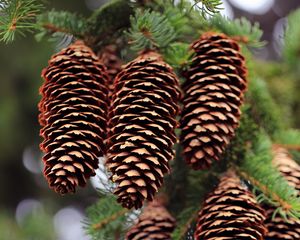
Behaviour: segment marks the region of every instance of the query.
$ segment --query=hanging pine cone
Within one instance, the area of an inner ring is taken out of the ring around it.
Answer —
[[[106,132],[108,91],[107,86],[108,77],[106,69],[92,51],[82,42],[78,41],[52,57],[47,68],[43,69],[42,76],[46,80],[40,90],[42,97],[39,106],[40,112],[39,121],[43,127],[40,133],[44,140],[40,146],[45,153],[43,160],[45,164],[44,173],[50,186],[57,192],[63,194],[70,192],[74,192],[77,185],[84,186],[86,183],[86,179],[95,174],[94,169],[98,168],[98,157],[103,155],[105,150],[103,142],[104,141]]]
[[[276,214],[275,217],[273,216],[275,208],[270,206],[264,205],[264,208],[268,210],[266,211],[267,215],[267,218],[265,222],[268,229],[268,232],[266,236],[266,240],[296,240],[300,239],[300,222],[298,219],[294,219],[288,216],[285,220],[280,214]],[[296,187],[299,196],[300,192],[300,166],[292,159],[287,150],[281,147],[274,147],[273,152],[274,154],[273,163],[278,169],[286,179],[292,187]]]
[[[148,52],[141,55],[136,59],[129,63],[120,73],[115,80],[114,91],[112,98],[112,106],[110,112],[110,137],[108,143],[108,154],[107,167],[112,173],[112,180],[118,184],[115,193],[118,197],[118,201],[126,208],[139,208],[142,206],[144,199],[152,200],[154,195],[158,190],[162,184],[164,174],[169,172],[169,167],[168,162],[172,159],[174,154],[172,149],[173,145],[176,141],[176,137],[174,131],[177,125],[175,118],[179,110],[177,103],[180,97],[179,85],[177,77],[170,66],[163,62],[161,56],[154,52]]]
[[[246,189],[246,187],[241,184],[240,179],[232,172],[230,172],[221,178],[219,184],[209,197],[205,200],[203,208],[199,213],[196,230],[194,236],[196,240],[210,240],[217,239],[221,240],[224,239],[241,240],[245,239],[262,240],[266,232],[266,229],[263,222],[265,219],[264,215],[264,210],[260,208],[254,197],[250,191]]]
[[[244,92],[247,87],[245,61],[236,42],[223,34],[207,33],[192,45],[195,54],[190,67],[185,74],[186,81],[183,85],[184,96],[183,101],[183,108],[181,120],[181,125],[182,131],[180,140],[184,148],[184,155],[187,162],[195,169],[204,169],[209,167],[213,160],[218,161],[234,134],[235,130],[239,123],[240,113],[240,107],[243,102],[243,98]]]
[[[147,207],[143,211],[139,218],[137,223],[129,230],[126,236],[126,240],[143,240],[147,239],[156,240],[171,240],[171,235],[175,227],[175,220],[170,214],[164,206],[159,202],[154,200],[153,202],[149,203]]]

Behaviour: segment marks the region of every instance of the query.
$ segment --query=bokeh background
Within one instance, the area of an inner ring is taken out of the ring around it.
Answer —
[[[81,189],[74,195],[61,197],[48,188],[46,181],[42,176],[41,153],[38,146],[40,141],[39,132],[37,105],[39,98],[38,90],[42,82],[40,75],[42,68],[46,66],[49,57],[66,43],[56,44],[47,41],[36,42],[32,35],[25,38],[19,38],[11,44],[7,45],[0,43],[0,240],[83,240],[90,239],[84,234],[85,208],[97,200],[97,193],[95,189],[98,180],[94,179],[88,188]],[[267,45],[259,50],[255,50],[255,55],[262,60],[281,61],[281,48],[283,43],[284,29],[286,25],[286,15],[300,6],[300,0],[253,0],[249,1],[233,0],[228,0],[224,2],[222,13],[230,18],[245,17],[253,22],[259,22],[264,32],[263,39],[267,41]],[[72,11],[88,16],[92,10],[98,7],[106,1],[83,0],[69,1],[53,0],[49,2],[49,8]]]

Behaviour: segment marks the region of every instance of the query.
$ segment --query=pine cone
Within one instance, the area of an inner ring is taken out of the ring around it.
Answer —
[[[223,177],[221,179],[219,184],[212,194],[205,200],[203,208],[199,213],[196,230],[194,236],[196,240],[210,240],[217,239],[219,240],[240,239],[238,240],[247,239],[263,240],[266,232],[266,229],[263,223],[265,219],[263,214],[265,210],[261,209],[250,191],[246,189],[246,187],[241,184],[240,180],[232,171]]]
[[[181,125],[182,131],[180,140],[184,148],[184,153],[186,161],[195,169],[204,169],[210,167],[213,160],[218,161],[234,134],[236,128],[238,127],[240,115],[240,107],[243,102],[243,98],[244,92],[247,86],[246,75],[245,61],[236,42],[223,34],[207,33],[192,45],[195,54],[190,67],[185,74],[186,81],[183,85],[184,96],[183,101],[183,108],[181,120]]]
[[[44,173],[50,186],[57,192],[63,194],[70,192],[74,192],[77,185],[84,186],[86,183],[86,179],[95,174],[94,169],[98,168],[98,157],[103,155],[105,150],[104,141],[106,132],[108,91],[107,86],[108,77],[106,69],[92,51],[82,42],[78,41],[52,57],[49,62],[49,66],[42,71],[42,77],[46,80],[40,90],[42,97],[39,107],[41,113],[39,117],[40,122],[43,127],[40,132],[44,140],[40,146],[45,153],[43,160],[45,164]]]
[[[288,222],[279,214],[277,213],[274,218],[273,216],[275,209],[275,208],[264,205],[264,209],[268,209],[266,211],[266,215],[267,217],[265,223],[268,230],[268,232],[265,239],[268,240],[299,240],[300,238],[300,221],[297,219],[292,219],[291,217],[287,217]]]
[[[158,202],[154,200],[153,202],[149,203],[147,207],[143,211],[139,218],[138,222],[129,230],[126,236],[126,240],[143,240],[147,239],[156,240],[171,240],[171,235],[175,227],[175,220],[170,214],[165,207]]]
[[[275,208],[270,206],[264,205],[264,208],[268,210],[266,211],[267,215],[267,218],[265,222],[268,229],[268,233],[266,237],[267,240],[296,240],[300,239],[300,220],[289,217],[285,220],[280,214],[276,214],[274,218],[273,216]],[[291,186],[295,188],[298,192],[298,196],[300,196],[300,167],[291,157],[286,149],[281,147],[274,147],[273,150],[274,156],[273,163],[287,180]]]
[[[162,58],[157,53],[151,52],[143,54],[128,64],[115,79],[114,92],[112,98],[112,104],[110,112],[110,137],[108,143],[108,154],[107,167],[112,173],[112,180],[118,184],[115,193],[118,197],[118,201],[126,208],[139,208],[142,206],[144,199],[152,200],[154,195],[158,190],[162,184],[164,174],[169,172],[169,167],[168,162],[172,159],[174,154],[172,148],[177,139],[174,131],[177,126],[177,122],[175,118],[179,110],[177,103],[180,97],[179,85],[177,77],[170,66],[163,62]]]

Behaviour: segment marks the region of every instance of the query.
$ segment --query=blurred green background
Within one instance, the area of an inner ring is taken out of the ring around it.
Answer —
[[[95,188],[90,186],[84,189],[79,189],[76,195],[61,197],[48,188],[46,181],[42,175],[41,153],[38,146],[40,141],[39,132],[37,105],[40,97],[38,91],[42,81],[40,74],[41,70],[45,67],[50,56],[64,46],[67,42],[56,44],[47,41],[37,42],[31,34],[24,38],[19,37],[16,41],[8,45],[0,42],[0,154],[0,240],[17,240],[21,239],[40,240],[54,239],[65,240],[89,239],[84,233],[82,221],[84,221],[84,211],[87,206],[96,201],[97,195]],[[265,0],[249,1],[227,0],[224,5],[226,11],[222,12],[232,18],[244,16],[252,21],[259,21],[264,31],[263,39],[268,41],[267,46],[255,52],[260,61],[269,60],[280,62],[281,56],[280,50],[282,43],[283,31],[286,21],[285,17],[292,10],[300,6],[300,0]],[[67,10],[88,16],[92,10],[104,3],[104,1],[88,0],[84,1],[80,0],[72,1],[53,0],[48,2],[49,9]],[[276,79],[268,81],[278,101],[282,104],[282,90],[278,83],[282,83],[282,79],[278,79],[278,72],[272,67],[260,73],[270,79]],[[295,126],[300,126],[299,122],[300,118],[296,116]],[[284,90],[288,94],[289,88],[283,82]]]

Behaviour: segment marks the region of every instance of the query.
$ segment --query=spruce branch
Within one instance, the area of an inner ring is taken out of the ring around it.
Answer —
[[[32,32],[36,27],[35,21],[37,16],[41,11],[43,9],[43,5],[37,0],[0,0],[0,40],[6,43],[12,42],[15,38],[17,33],[24,36],[28,32]]]
[[[52,39],[56,39],[57,35],[63,37],[66,35],[72,35],[79,38],[83,38],[85,32],[87,28],[87,22],[85,18],[76,14],[65,11],[58,11],[52,10],[44,14],[39,15],[37,18],[37,25],[40,32],[36,34],[36,39],[39,40],[48,35],[50,35]],[[61,33],[59,35],[56,33]]]
[[[262,36],[263,33],[258,23],[257,22],[253,24],[245,18],[243,17],[239,19],[232,20],[222,16],[219,14],[215,14],[209,21],[208,27],[211,28],[215,28],[219,30],[229,36],[233,37],[240,42],[250,46],[258,48],[264,46],[266,43],[260,40]]]
[[[276,140],[275,144],[283,147],[289,150],[293,150],[300,151],[300,130],[296,129],[289,129],[284,131],[278,132],[275,138]]]
[[[261,127],[274,139],[276,134],[284,129],[284,125],[281,120],[281,114],[277,105],[272,97],[270,93],[267,85],[261,78],[253,77],[249,82],[249,90],[247,94],[247,100],[250,105],[251,103],[252,116],[257,124]]]
[[[113,35],[117,34],[121,35],[125,29],[130,28],[130,17],[133,13],[133,9],[130,1],[124,0],[111,0],[104,4],[91,15],[88,20],[87,37],[91,44],[95,46],[96,45],[100,45],[107,42],[111,42]]]
[[[194,206],[192,207],[188,207],[181,212],[178,217],[179,221],[177,224],[177,226],[172,235],[172,239],[175,240],[179,240],[186,239],[185,237],[189,229],[190,228],[191,228],[197,216],[199,209],[199,208]]]
[[[299,9],[289,14],[288,19],[288,21],[286,31],[284,37],[285,42],[283,50],[284,56],[287,61],[292,68],[295,69],[299,69],[300,49],[300,43],[299,45],[300,37],[300,25],[299,27],[300,21],[300,9]]]
[[[103,219],[99,222],[92,225],[92,228],[95,230],[99,230],[103,228],[105,226],[111,222],[116,220],[117,218],[122,216],[129,211],[127,209],[123,209],[117,212],[105,219]]]
[[[263,194],[258,195],[262,200],[267,202],[273,205],[278,208],[278,212],[285,216],[289,216],[299,218],[300,216],[300,200],[297,196],[296,190],[288,184],[288,183],[276,168],[272,165],[271,142],[269,138],[262,132],[260,132],[257,137],[257,140],[251,143],[245,158],[237,168],[237,172],[244,178],[250,182],[257,189]]]
[[[102,239],[115,239],[115,234],[119,234],[124,230],[127,217],[126,218],[126,214],[129,211],[124,209],[117,203],[115,196],[108,194],[100,197],[102,198],[95,204],[91,206],[87,209],[87,214],[88,218],[85,225],[85,229],[88,234],[95,240]]]
[[[221,7],[222,3],[222,0],[194,0],[194,4],[193,7],[195,7],[199,9],[200,10],[203,17],[206,18],[207,15],[211,16],[217,13],[224,8]]]
[[[176,34],[175,30],[166,17],[158,12],[147,10],[143,11],[139,9],[135,13],[135,15],[130,18],[131,28],[128,33],[127,32],[133,50],[138,51],[145,49],[157,49],[166,47],[176,38]]]
[[[177,42],[173,42],[175,43],[170,44],[168,48],[165,49],[165,51],[163,51],[164,58],[170,65],[176,69],[184,69],[189,65],[191,57],[193,53],[190,48],[190,45],[185,43]]]

